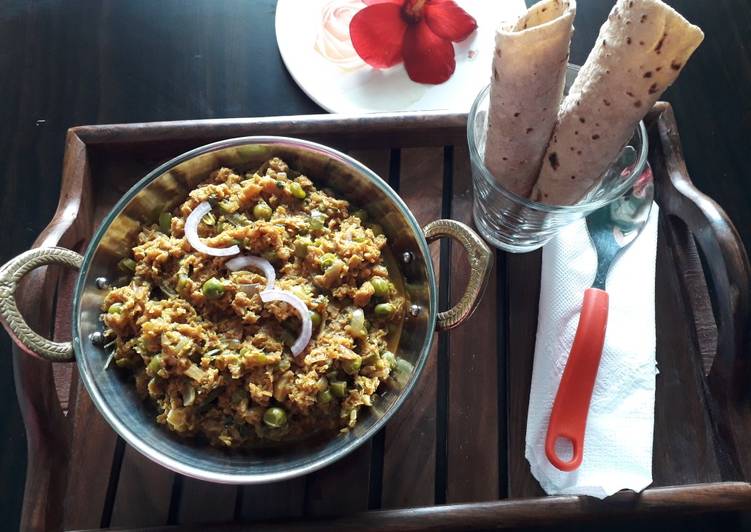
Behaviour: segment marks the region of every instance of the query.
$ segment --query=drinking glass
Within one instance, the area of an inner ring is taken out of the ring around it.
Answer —
[[[478,95],[468,115],[467,135],[473,180],[474,193],[473,214],[476,226],[485,239],[497,248],[516,253],[532,251],[542,246],[565,226],[586,216],[593,211],[615,200],[631,187],[644,169],[647,162],[648,138],[644,124],[640,120],[632,137],[606,172],[599,184],[593,189],[577,204],[562,206],[540,203],[519,195],[507,189],[496,180],[484,163],[490,86],[486,86]],[[571,85],[579,68],[569,64],[566,76],[566,93]]]

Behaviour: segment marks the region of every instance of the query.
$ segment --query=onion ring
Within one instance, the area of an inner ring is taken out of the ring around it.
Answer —
[[[201,253],[212,256],[224,257],[236,255],[240,253],[240,248],[236,245],[224,248],[216,248],[208,246],[201,241],[198,235],[198,226],[201,220],[207,213],[211,211],[211,206],[208,202],[204,201],[194,208],[186,220],[184,229],[186,238],[193,249]]]
[[[265,290],[273,290],[276,278],[276,274],[273,265],[267,260],[261,257],[249,255],[245,255],[230,259],[225,264],[228,269],[232,271],[236,271],[247,266],[251,266],[261,271],[266,278],[266,285]]]
[[[276,289],[266,290],[260,293],[261,300],[265,303],[273,301],[281,301],[286,303],[293,307],[299,315],[302,323],[301,331],[297,338],[290,349],[292,353],[295,357],[302,353],[309,343],[312,335],[312,321],[310,317],[310,312],[306,304],[298,297],[288,292]]]

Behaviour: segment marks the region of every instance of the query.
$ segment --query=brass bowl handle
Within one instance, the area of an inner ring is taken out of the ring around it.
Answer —
[[[74,359],[74,352],[71,342],[55,342],[45,338],[31,329],[23,318],[16,304],[15,293],[21,279],[29,272],[41,266],[54,264],[58,264],[80,269],[82,262],[82,255],[64,248],[54,247],[43,247],[27,251],[12,259],[0,268],[0,319],[8,332],[21,349],[29,353],[54,362],[68,361]]]
[[[423,228],[425,238],[429,243],[443,237],[449,237],[459,242],[467,252],[470,269],[469,281],[464,293],[456,305],[449,310],[439,313],[437,319],[436,330],[441,331],[451,329],[459,325],[472,315],[482,295],[492,267],[492,252],[486,243],[468,226],[458,221],[447,219],[441,219],[430,223]]]

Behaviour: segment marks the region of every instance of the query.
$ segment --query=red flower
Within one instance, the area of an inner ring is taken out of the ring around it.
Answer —
[[[449,79],[455,70],[455,60],[452,42],[459,42],[467,38],[477,27],[476,20],[451,0],[363,0],[368,6],[357,12],[350,22],[350,36],[355,50],[364,61],[375,68],[388,68],[403,61],[410,79],[416,82],[432,84],[442,83]]]

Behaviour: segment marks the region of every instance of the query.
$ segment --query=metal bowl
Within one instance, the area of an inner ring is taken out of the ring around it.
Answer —
[[[469,227],[451,220],[437,220],[422,229],[401,199],[378,175],[351,157],[320,144],[284,137],[246,137],[217,142],[192,150],[158,167],[129,190],[112,209],[92,238],[83,257],[64,248],[38,248],[19,255],[0,268],[0,313],[5,327],[24,351],[56,362],[76,358],[81,379],[102,416],[127,443],[152,460],[178,473],[209,481],[227,483],[263,483],[307,474],[343,457],[376,433],[403,403],[422,372],[436,331],[454,327],[469,317],[481,295],[491,267],[489,248]],[[153,213],[182,203],[188,192],[220,165],[242,170],[255,169],[272,156],[284,159],[290,167],[310,176],[318,187],[330,187],[336,194],[366,209],[383,227],[404,281],[408,307],[396,354],[411,364],[412,372],[384,392],[374,406],[365,410],[354,430],[334,436],[323,435],[272,448],[230,452],[178,436],[155,422],[155,411],[138,397],[129,375],[114,368],[105,369],[106,354],[102,344],[102,325],[99,318],[107,281],[117,277],[117,261],[128,254],[142,223],[153,220]],[[15,304],[14,293],[18,281],[33,268],[54,263],[80,268],[73,299],[72,343],[56,343],[39,336],[26,325]],[[468,251],[471,273],[467,291],[455,307],[444,313],[437,312],[437,285],[427,242],[445,236],[454,238]]]

